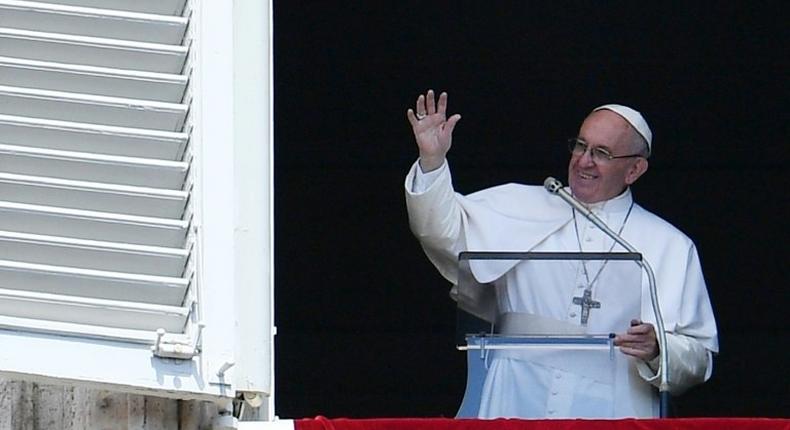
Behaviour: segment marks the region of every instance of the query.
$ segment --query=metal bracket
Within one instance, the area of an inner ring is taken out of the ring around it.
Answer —
[[[203,329],[206,325],[203,323],[198,323],[197,328],[198,330],[196,336],[191,340],[182,336],[173,336],[165,339],[167,332],[161,328],[156,331],[157,337],[155,345],[150,348],[154,356],[162,358],[169,358],[186,360],[190,360],[200,353],[199,346]]]

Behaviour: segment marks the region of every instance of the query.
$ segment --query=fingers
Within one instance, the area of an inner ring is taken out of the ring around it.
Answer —
[[[631,356],[647,361],[651,360],[653,358],[650,352],[638,348],[624,347],[620,347],[620,351],[625,354]]]
[[[461,118],[461,114],[456,114],[449,118],[445,124],[443,129],[443,133],[447,135],[452,135],[455,126]]]
[[[407,113],[407,118],[412,127],[416,126],[418,122],[418,120],[413,110],[412,109],[408,109],[406,115]]]
[[[628,341],[621,339],[618,342],[616,338],[615,345],[619,347],[620,351],[625,354],[645,360],[650,360],[659,354],[657,344],[650,342]]]
[[[447,101],[448,97],[446,92],[442,92],[439,97],[438,104],[438,113],[442,114],[446,114],[447,106]]]
[[[416,102],[416,115],[420,118],[426,115],[425,95],[419,95]]]
[[[637,348],[624,346],[620,346],[620,351],[628,355],[635,356],[643,351]]]
[[[649,336],[642,335],[622,334],[615,337],[614,342],[615,346],[633,345],[642,344],[647,344],[652,340]]]
[[[617,335],[614,340],[614,345],[619,347],[621,351],[625,354],[645,360],[650,360],[658,355],[658,345],[654,328],[652,324],[634,320],[631,324],[626,333]]]
[[[433,90],[429,89],[426,96],[426,100],[427,114],[430,115],[436,113],[436,108],[434,94]]]
[[[657,356],[658,356],[659,352],[657,345],[648,343],[627,343],[619,346],[620,351],[625,354],[637,357],[646,360],[651,360]]]
[[[640,325],[635,325],[628,328],[627,333],[635,335],[648,335],[654,332],[653,326],[650,324],[638,324]]]
[[[419,95],[415,103],[415,109],[407,109],[407,119],[414,128],[421,120],[427,116],[438,113],[442,116],[438,120],[434,117],[430,122],[433,124],[440,124],[445,121],[445,117],[447,109],[448,97],[446,91],[440,94],[437,102],[434,91],[430,89],[423,95]],[[460,118],[460,115],[455,115],[453,119],[449,120],[441,126],[449,133],[452,133],[453,128]]]
[[[634,343],[647,343],[656,344],[656,336],[652,324],[641,324],[639,325],[630,327],[625,334],[618,334],[615,338],[614,342],[616,346],[620,346],[621,344]]]

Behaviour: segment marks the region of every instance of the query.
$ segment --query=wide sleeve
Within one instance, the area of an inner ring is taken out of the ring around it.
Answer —
[[[459,241],[461,234],[463,214],[452,186],[452,180],[447,161],[441,168],[437,175],[426,189],[415,192],[413,189],[414,179],[420,166],[415,162],[405,180],[404,186],[405,190],[406,206],[411,230],[421,244],[430,260],[444,277],[453,284],[457,283],[457,255],[460,250]]]
[[[695,338],[679,334],[667,332],[667,345],[669,369],[669,392],[674,395],[680,395],[691,387],[702,383],[708,380],[712,373],[713,359],[712,352],[706,348]],[[658,357],[649,363],[639,360],[637,362],[637,368],[641,377],[656,387],[660,385],[660,361]],[[658,371],[652,370],[658,367]]]
[[[660,293],[671,296],[661,300],[667,334],[667,344],[669,371],[669,391],[676,396],[693,386],[707,381],[712,374],[713,354],[718,352],[718,341],[716,324],[696,249],[692,243],[687,248],[685,270],[682,279],[683,285],[678,288],[660,289]],[[651,362],[652,366],[640,361],[637,366],[640,374],[645,380],[657,386],[660,381],[660,373],[664,370],[659,368],[657,361]]]

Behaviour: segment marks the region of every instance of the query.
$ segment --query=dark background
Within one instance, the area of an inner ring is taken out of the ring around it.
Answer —
[[[594,106],[612,102],[633,105],[645,115],[655,135],[650,170],[633,189],[638,202],[686,232],[698,245],[719,328],[721,349],[711,381],[678,398],[678,416],[787,416],[790,409],[790,375],[788,371],[788,265],[786,187],[788,163],[788,8],[781,2],[549,2],[275,1],[275,69],[276,373],[277,413],[282,417],[420,417],[453,416],[461,400],[465,381],[465,356],[454,349],[455,307],[447,295],[449,285],[430,265],[407,227],[402,180],[418,153],[404,111],[428,88],[450,93],[449,112],[462,114],[449,155],[457,191],[466,193],[504,182],[540,183],[549,174],[565,180],[568,155],[562,142],[575,134],[582,119]]]

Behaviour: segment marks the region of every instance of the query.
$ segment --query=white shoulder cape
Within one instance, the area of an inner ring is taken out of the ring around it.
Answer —
[[[486,284],[500,277],[515,265],[513,261],[498,261],[472,265],[471,269],[478,283],[463,290],[458,289],[458,254],[462,251],[528,251],[572,220],[572,212],[566,203],[539,186],[508,184],[486,189],[466,196],[453,192],[449,168],[424,193],[411,193],[411,186],[417,166],[416,162],[406,179],[406,198],[411,228],[421,243],[428,257],[446,279],[456,285],[451,294],[464,309],[476,315],[490,318],[496,315],[494,291]],[[717,330],[695,246],[689,238],[670,224],[635,204],[629,221],[622,233],[623,237],[637,249],[655,270],[660,303],[667,331],[693,337],[712,352],[718,352]],[[651,321],[652,312],[646,300],[642,313],[646,321]]]

